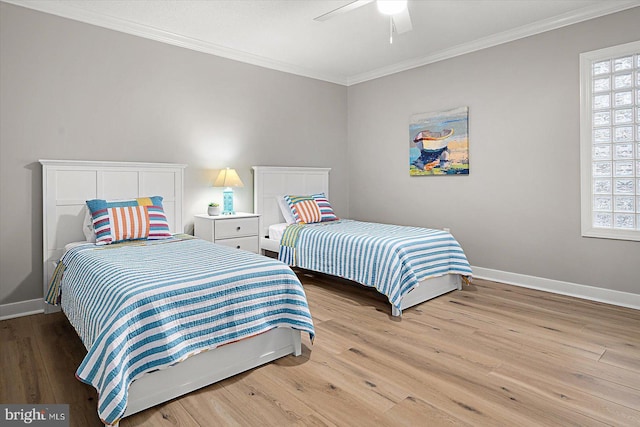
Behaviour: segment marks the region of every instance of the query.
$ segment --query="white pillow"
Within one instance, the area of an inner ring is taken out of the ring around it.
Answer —
[[[96,235],[94,231],[93,223],[93,219],[91,213],[86,204],[85,203],[84,209],[85,213],[82,230],[87,242],[96,243]]]
[[[296,222],[291,211],[291,209],[289,205],[286,200],[285,200],[283,195],[275,196],[283,216],[287,224],[292,224]]]

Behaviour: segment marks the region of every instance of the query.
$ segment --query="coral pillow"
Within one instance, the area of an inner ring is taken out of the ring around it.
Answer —
[[[93,219],[93,226],[96,237],[96,245],[104,245],[129,240],[145,239],[154,240],[170,238],[171,234],[162,204],[162,197],[157,196],[126,200],[109,201],[101,199],[94,199],[86,202]]]
[[[320,193],[307,196],[284,195],[284,199],[289,206],[292,215],[296,223],[314,223],[338,220],[339,219],[335,214],[329,202],[324,193]]]

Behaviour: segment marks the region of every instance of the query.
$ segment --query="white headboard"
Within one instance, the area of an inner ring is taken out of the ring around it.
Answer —
[[[43,168],[42,174],[43,184],[43,254],[44,296],[47,292],[49,281],[55,265],[61,256],[67,243],[85,240],[82,229],[85,201],[97,198],[112,200],[159,195],[163,197],[163,204],[171,232],[183,233],[183,178],[185,165],[180,164],[58,160],[39,160]],[[58,311],[55,307],[45,304],[45,312]]]
[[[285,222],[275,197],[288,194],[305,195],[323,192],[329,197],[329,172],[332,168],[253,166],[254,174],[254,212],[261,214],[261,237],[267,236],[269,225]]]

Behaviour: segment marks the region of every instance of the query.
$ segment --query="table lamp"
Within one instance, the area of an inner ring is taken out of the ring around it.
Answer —
[[[233,207],[233,191],[231,187],[243,187],[243,184],[235,169],[227,168],[220,171],[213,185],[215,187],[224,187],[223,194],[223,215],[228,215],[235,214]]]

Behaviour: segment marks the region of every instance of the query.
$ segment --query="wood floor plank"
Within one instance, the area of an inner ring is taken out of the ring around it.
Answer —
[[[525,366],[516,359],[509,359],[493,372],[497,372],[509,368],[535,377],[546,378],[559,382],[567,386],[580,390],[600,399],[604,399],[630,408],[638,408],[639,403],[640,390],[602,378],[612,376],[606,374],[606,369],[602,369],[599,363],[591,361],[581,361],[562,359],[554,356],[543,359],[528,359]],[[640,375],[626,377],[630,384],[640,387]]]
[[[576,375],[586,375],[603,379],[636,390],[640,389],[640,384],[635,376],[630,376],[628,371],[615,366],[608,366],[605,370],[602,363],[591,359],[569,358],[558,353],[550,352],[541,352],[534,346],[519,347],[512,345],[512,337],[506,337],[498,333],[479,332],[475,334],[474,341],[482,345],[489,347],[493,346],[494,350],[502,353],[507,361],[523,366],[536,366],[541,370],[552,369],[556,366]]]
[[[531,411],[527,406],[519,403],[515,405],[495,387],[487,383],[485,374],[471,374],[467,372],[463,374],[459,372],[429,361],[425,361],[418,366],[412,366],[411,362],[397,361],[387,352],[368,347],[364,350],[355,347],[343,356],[351,359],[355,362],[386,373],[391,377],[411,390],[412,396],[420,399],[437,408],[441,411],[472,425],[527,425],[528,417],[525,410]]]
[[[336,373],[332,377],[335,383],[344,388],[349,389],[352,393],[360,395],[364,399],[376,405],[377,408],[384,411],[384,408],[391,408],[401,401],[408,397],[410,393],[407,387],[388,378],[387,373],[374,371],[360,365],[352,363],[347,359],[325,352],[322,348],[314,349],[312,356],[312,362],[321,364]]]
[[[501,367],[494,368],[489,372],[478,371],[469,366],[457,366],[457,361],[452,360],[440,360],[440,365],[433,364],[428,367],[429,375],[435,376],[440,383],[436,388],[441,389],[446,386],[453,386],[452,390],[471,392],[478,397],[473,404],[476,409],[487,412],[497,406],[501,408],[500,416],[505,417],[503,422],[511,423],[515,422],[519,425],[524,425],[530,419],[543,420],[548,418],[550,422],[562,425],[570,425],[574,422],[578,425],[589,425],[594,423],[587,417],[577,417],[575,413],[562,407],[558,408],[550,401],[532,393],[522,392],[518,394],[513,390],[508,390],[501,381],[494,381],[490,375]],[[465,372],[464,376],[460,376],[457,372]],[[523,414],[526,417],[520,418]]]
[[[512,312],[515,307],[520,315],[527,311],[548,322],[546,326],[551,328],[564,331],[577,339],[581,338],[583,333],[587,333],[588,341],[600,346],[607,346],[616,341],[624,340],[636,346],[640,346],[640,320],[635,310],[622,307],[615,307],[615,316],[610,315],[610,311],[602,308],[608,306],[597,302],[572,299],[570,304],[560,302],[551,310],[548,305],[540,305],[540,301],[533,298],[523,301],[508,300],[512,293],[497,296],[488,292],[476,296],[480,298],[489,298],[502,301],[510,307]],[[591,315],[594,311],[603,314],[594,319]],[[540,294],[546,295],[547,293],[536,291]],[[593,340],[597,335],[599,340]],[[544,297],[545,301],[551,297]]]
[[[614,402],[608,399],[602,399],[579,388],[547,375],[541,375],[538,371],[530,370],[524,370],[520,367],[515,368],[511,365],[504,364],[489,375],[508,381],[512,385],[508,386],[513,389],[516,385],[538,396],[548,399],[553,407],[566,406],[568,410],[580,414],[604,424],[614,425],[621,420],[625,421],[622,425],[640,425],[640,411]]]
[[[479,397],[491,396],[496,400],[505,400],[495,389],[487,386],[485,376],[489,370],[480,371],[479,367],[468,362],[462,358],[455,363],[435,352],[426,356],[422,349],[414,349],[408,344],[401,345],[397,342],[390,346],[362,334],[351,331],[348,326],[336,324],[335,329],[353,335],[354,346],[343,356],[357,358],[357,363],[376,371],[387,372],[390,378],[397,378],[400,383],[405,384],[421,398],[447,411],[458,411],[462,408],[467,411],[463,417],[466,422],[477,424],[497,423],[520,424],[526,419],[521,416],[522,409],[497,414],[489,409],[496,403]],[[453,364],[465,365],[465,370],[449,368]],[[326,322],[322,325],[326,327],[331,322]],[[486,414],[491,414],[488,419]]]
[[[234,381],[234,379],[231,379],[200,389],[180,398],[176,399],[195,420],[199,420],[202,427],[210,425],[233,426],[259,425],[261,415],[245,410],[245,400],[240,406],[237,399],[225,388],[225,384]],[[142,414],[155,410],[155,407],[141,413]],[[145,424],[138,424],[141,426]]]
[[[0,343],[4,343],[13,340],[19,339],[19,338],[33,335],[32,320],[34,316],[24,316],[0,322]]]
[[[640,360],[637,353],[629,351],[624,351],[613,349],[607,349],[604,354],[600,360],[600,362],[615,366],[632,371],[636,372],[640,374]]]
[[[2,377],[0,384],[0,403],[55,403],[54,390],[49,381],[37,348],[37,344],[33,338],[28,337],[18,337],[2,342],[2,348],[0,352],[0,362]]]
[[[303,354],[299,357],[289,356],[121,420],[122,427],[175,425],[201,427],[215,425],[243,426],[286,425],[314,426],[483,425],[535,426],[628,426],[640,424],[640,311],[476,279],[470,286],[405,310],[401,319],[390,317],[390,305],[383,295],[341,279],[298,271],[307,295],[316,330],[315,343],[303,336]],[[87,352],[62,312],[0,321],[0,373],[0,402],[70,403],[72,427],[100,426],[96,413],[97,395],[94,389],[76,380],[73,374]]]
[[[259,414],[259,418],[267,425],[297,425],[302,423],[305,418],[315,412],[307,406],[300,403],[289,390],[279,387],[268,377],[252,372],[251,375],[241,375],[230,381],[225,382],[225,390],[230,394],[232,401],[245,401],[244,410],[254,414]]]
[[[56,403],[67,403],[76,406],[83,406],[87,409],[96,407],[98,396],[94,388],[77,380],[75,372],[82,361],[86,353],[84,346],[72,327],[62,313],[60,312],[44,316],[43,320],[33,327],[38,340],[38,348],[42,357],[43,365],[52,383],[57,384],[54,388],[55,399]]]
[[[274,380],[274,375],[270,366],[265,366],[256,370],[254,374],[248,376],[244,379],[251,388],[256,392],[268,394],[269,397],[264,400],[268,401],[271,400],[281,410],[287,412],[289,416],[295,415],[299,420],[294,424],[300,424],[305,425],[309,423],[328,426],[335,425],[326,418],[311,408],[304,402],[298,399],[295,395],[295,391],[287,388],[280,387]]]
[[[295,396],[306,403],[317,412],[321,414],[334,424],[341,426],[357,426],[362,424],[362,420],[370,420],[372,425],[389,426],[393,425],[391,420],[382,412],[377,410],[375,406],[363,400],[360,396],[349,393],[349,390],[341,388],[325,377],[328,371],[319,364],[312,365],[313,369],[296,365],[288,358],[283,358],[273,364],[279,367],[274,379],[280,386],[295,391]]]
[[[171,401],[157,406],[149,410],[134,414],[121,420],[118,427],[131,427],[156,426],[161,427],[165,426],[204,427],[215,425],[208,422],[197,422],[190,413],[183,407],[182,403],[176,400]]]
[[[463,293],[448,296],[450,302],[457,305],[464,304],[464,311],[476,313],[481,316],[502,320],[501,324],[508,325],[510,330],[519,332],[518,337],[524,340],[535,341],[541,343],[551,349],[565,353],[571,356],[585,357],[597,360],[601,357],[605,350],[603,346],[592,343],[588,341],[575,338],[575,334],[583,328],[584,324],[580,322],[570,321],[559,321],[553,318],[545,318],[543,313],[532,308],[526,309],[519,307],[517,312],[513,310],[507,310],[507,305],[503,303],[497,303],[489,298],[479,301],[477,296],[459,296]]]
[[[410,427],[424,425],[435,427],[447,426],[466,427],[471,427],[471,425],[463,422],[463,421],[416,397],[410,396],[389,410],[386,414],[392,417],[396,425]]]

